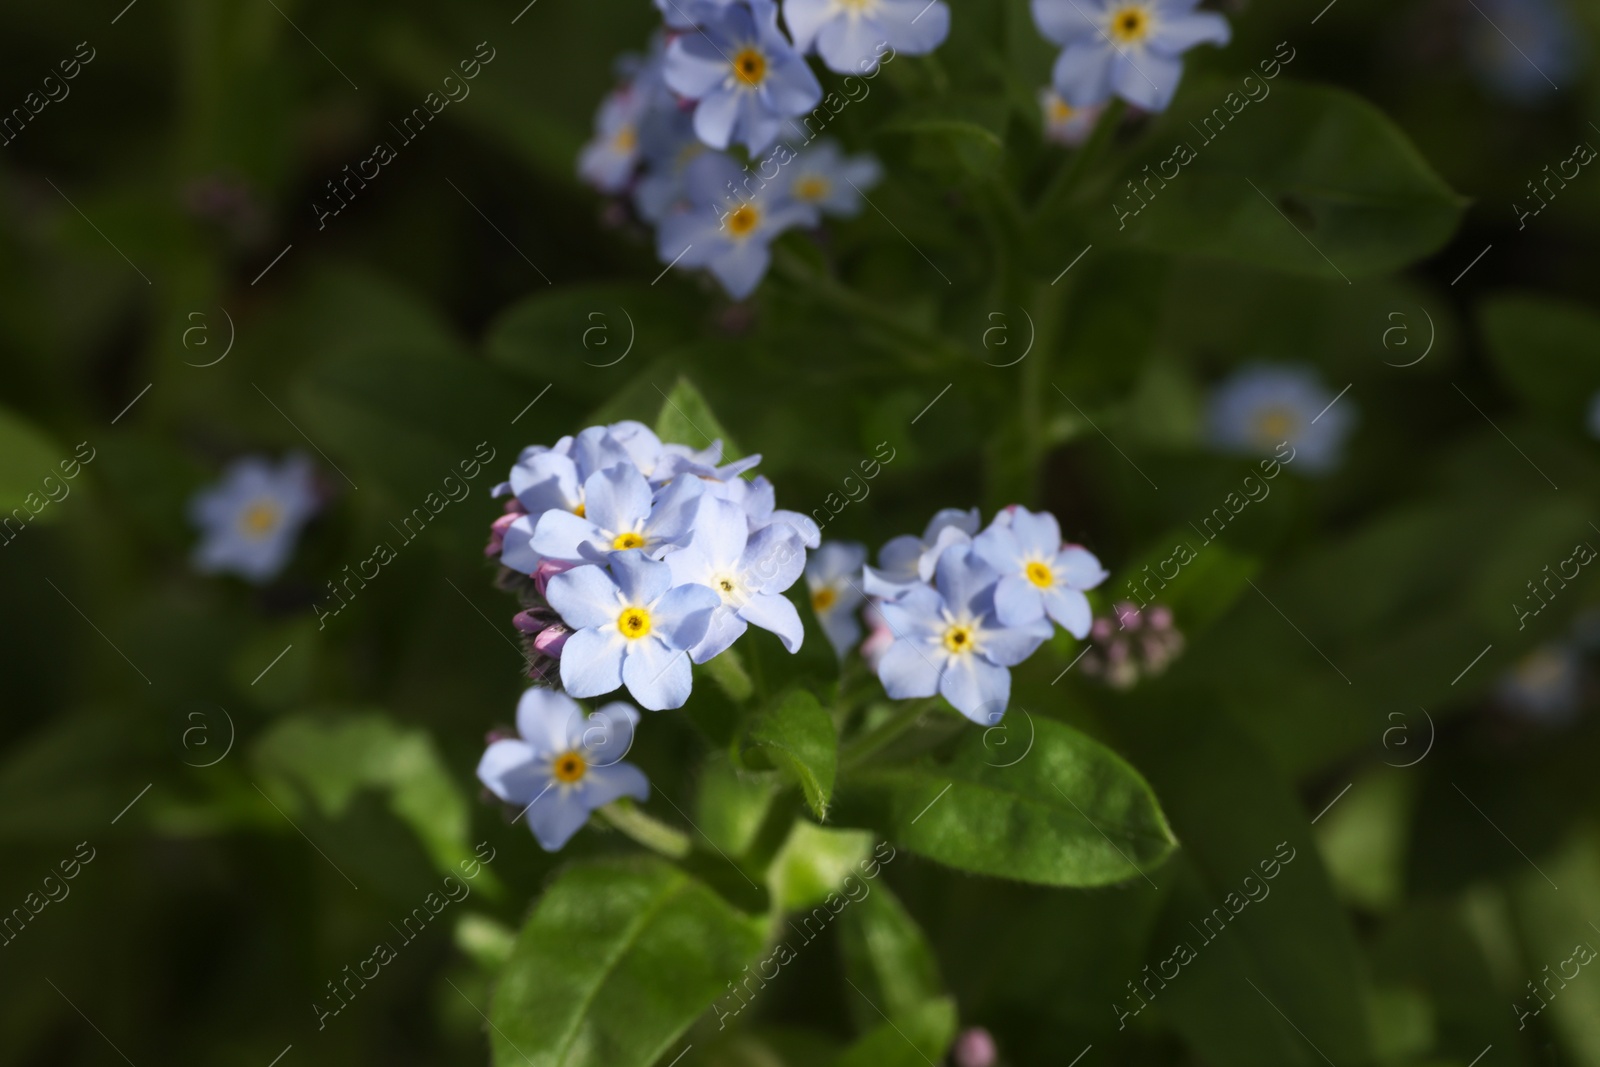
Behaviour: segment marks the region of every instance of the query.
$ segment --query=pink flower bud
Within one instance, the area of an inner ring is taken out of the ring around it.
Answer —
[[[525,610],[516,614],[512,620],[513,625],[521,632],[527,634],[537,634],[548,626],[552,620],[548,613],[537,609],[532,610]]]
[[[1156,630],[1165,630],[1170,629],[1173,623],[1173,616],[1171,611],[1168,607],[1161,605],[1152,608],[1150,614],[1150,626]]]
[[[966,1030],[958,1035],[952,1049],[952,1059],[956,1067],[993,1067],[998,1061],[998,1050],[992,1035],[983,1027],[974,1027]]]
[[[1110,640],[1113,631],[1111,619],[1103,616],[1094,620],[1091,630],[1091,634],[1096,642],[1104,644]]]
[[[541,630],[533,639],[533,645],[535,649],[547,656],[558,658],[566,642],[573,632],[570,628],[560,623],[550,623]]]
[[[509,526],[525,513],[514,513],[509,511],[494,520],[491,524],[489,541],[485,548],[485,555],[491,557],[499,555],[503,547],[504,537]]]

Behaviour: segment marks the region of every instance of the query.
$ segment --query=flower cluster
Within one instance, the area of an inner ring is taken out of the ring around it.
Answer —
[[[681,707],[692,692],[691,663],[704,663],[729,648],[752,625],[772,631],[794,653],[804,638],[799,613],[782,593],[798,580],[821,533],[809,517],[776,508],[773,485],[763,476],[744,477],[761,456],[723,464],[720,440],[704,451],[664,442],[640,422],[624,421],[524,449],[496,496],[510,495],[504,513],[492,523],[486,554],[502,563],[501,585],[518,593],[524,607],[512,620],[527,642],[531,676],[544,681],[553,667],[561,689],[538,685],[524,692],[517,715],[518,738],[493,738],[478,767],[479,778],[500,801],[522,807],[542,848],[558,850],[594,811],[624,796],[645,800],[649,784],[640,770],[621,761],[631,743],[639,712],[626,703],[609,703],[586,717],[573,697],[598,697],[624,686],[639,705],[652,710]]]
[[[628,196],[637,217],[656,227],[657,251],[663,263],[708,269],[734,299],[747,297],[767,271],[772,240],[787,229],[818,227],[823,215],[852,216],[861,209],[861,191],[877,182],[881,169],[871,156],[847,157],[832,140],[812,141],[801,129],[803,118],[825,100],[822,86],[805,56],[815,52],[833,72],[873,76],[892,50],[920,55],[937,47],[948,33],[949,9],[941,0],[784,0],[784,33],[775,0],[656,0],[666,25],[652,40],[649,54],[622,62],[622,84],[601,103],[593,137],[580,153],[579,175],[604,193]],[[799,150],[777,140],[787,130],[807,137]]]
[[[1131,602],[1123,601],[1114,605],[1115,617],[1105,616],[1096,618],[1091,628],[1092,646],[1084,655],[1082,668],[1085,673],[1102,679],[1114,689],[1129,689],[1143,676],[1160,675],[1181,652],[1185,643],[1182,633],[1174,627],[1170,608],[1158,604],[1142,610]]]
[[[1029,658],[1059,625],[1081,640],[1089,634],[1093,614],[1085,593],[1109,577],[1095,556],[1082,546],[1063,544],[1055,516],[1014,506],[1002,510],[981,533],[979,511],[944,510],[935,515],[920,538],[908,535],[893,539],[879,552],[879,568],[864,566],[865,552],[860,546],[823,545],[806,571],[815,612],[840,655],[861,635],[852,611],[869,598],[874,630],[862,647],[890,698],[941,696],[975,723],[994,725],[1009,702],[1010,668]]]
[[[1031,0],[1032,15],[1042,35],[1062,48],[1052,72],[1052,86],[1061,105],[1069,110],[1051,115],[1052,126],[1069,118],[1073,110],[1101,106],[1116,96],[1147,111],[1162,111],[1170,104],[1182,74],[1182,53],[1203,42],[1226,46],[1232,34],[1222,15],[1194,10],[1200,0]]]
[[[720,441],[703,451],[664,442],[639,422],[591,427],[550,447],[527,447],[495,495],[512,494],[505,513],[493,523],[487,553],[498,557],[525,602],[514,623],[529,638],[538,676],[555,663],[563,689],[576,698],[599,696],[624,686],[645,709],[681,707],[691,692],[691,662],[704,663],[729,647],[752,624],[776,633],[792,653],[802,642],[802,625],[794,606],[781,594],[800,578],[808,549],[820,543],[820,532],[808,516],[776,509],[773,485],[764,477],[741,477],[760,461],[759,455],[723,465]]]

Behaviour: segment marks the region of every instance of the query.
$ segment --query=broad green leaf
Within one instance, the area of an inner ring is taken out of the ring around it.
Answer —
[[[1516,877],[1511,890],[1512,911],[1527,969],[1520,978],[1542,993],[1537,997],[1524,985],[1514,987],[1508,1018],[1520,1019],[1525,1011],[1527,1029],[1555,1035],[1566,1054],[1565,1060],[1581,1067],[1600,1066],[1600,980],[1595,974],[1600,938],[1592,903],[1600,898],[1600,847],[1591,828],[1573,834],[1557,855],[1538,855],[1538,869],[1526,869]]]
[[[855,888],[845,880],[856,873],[858,885],[872,847],[872,835],[864,831],[829,829],[817,826],[804,819],[798,819],[767,869],[766,880],[773,894],[774,906],[781,911],[806,909],[846,890],[850,900],[855,900]]]
[[[741,772],[725,754],[706,759],[701,768],[698,783],[696,809],[696,825],[717,847],[730,855],[741,855],[750,847],[766,816],[778,787],[771,775]]]
[[[1436,174],[1395,124],[1374,106],[1344,90],[1280,80],[1265,83],[1271,94],[1253,104],[1229,84],[1202,80],[1186,86],[1178,102],[1148,134],[1149,148],[1107,183],[1085,190],[1078,207],[1090,211],[1092,241],[1114,245],[1135,244],[1168,252],[1236,260],[1341,282],[1398,268],[1438,250],[1453,232],[1465,203]]]
[[[491,1039],[496,1067],[649,1067],[721,995],[762,947],[761,923],[738,913],[704,885],[660,859],[642,858],[584,863],[567,868],[546,891],[521,932],[493,999]]]
[[[1564,427],[1579,431],[1589,402],[1600,385],[1600,366],[1594,355],[1600,348],[1600,315],[1575,303],[1536,296],[1503,296],[1484,303],[1479,315],[1488,350],[1500,374],[1528,405],[1559,416]]]
[[[1151,687],[1136,707],[1124,707],[1116,720],[1119,732],[1161,793],[1166,810],[1184,843],[1183,857],[1154,879],[1169,896],[1144,961],[1149,967],[1127,977],[1138,991],[1124,994],[1113,1009],[1128,1026],[1150,1022],[1142,1004],[1175,1026],[1203,1061],[1250,1067],[1312,1067],[1325,1061],[1357,1067],[1374,1063],[1367,1013],[1366,986],[1352,931],[1317,856],[1304,809],[1249,737],[1206,704],[1166,687]]]
[[[940,1060],[955,1038],[957,1017],[955,1002],[947,997],[926,1002],[898,1019],[886,1019],[843,1053],[835,1062],[835,1067],[922,1067]],[[857,992],[847,992],[848,996],[858,996]]]
[[[468,807],[455,779],[442,762],[427,731],[401,727],[383,713],[373,712],[356,714],[302,715],[280,719],[256,744],[252,759],[263,775],[284,785],[293,784],[308,793],[326,818],[338,818],[362,790],[384,790],[393,814],[412,828],[439,869],[453,872],[459,863],[471,860]]]
[[[0,407],[0,519],[6,519],[0,543],[9,541],[34,521],[52,521],[73,490],[82,484],[67,480],[61,463],[66,462],[75,474],[81,474],[81,457],[75,459],[72,451],[60,448],[16,414]],[[93,457],[92,451],[83,454]]]
[[[496,971],[505,965],[510,958],[515,944],[516,935],[514,930],[495,919],[477,912],[469,912],[460,916],[454,928],[454,944],[463,952],[485,969]]]
[[[743,455],[716,417],[702,394],[686,377],[680,377],[665,396],[655,426],[655,432],[665,442],[683,444],[695,449],[709,448],[717,439],[722,442],[722,462],[738,459]]]
[[[924,1003],[945,993],[936,958],[920,927],[883,880],[871,880],[868,894],[841,914],[840,944],[847,975],[863,996],[849,1000],[853,1016],[862,1027],[874,1026],[881,1018],[877,1011],[897,1021],[915,1013]]]
[[[747,763],[758,766],[763,762],[782,768],[799,782],[808,804],[819,819],[825,818],[833,791],[837,759],[837,734],[832,718],[811,693],[797,689],[784,694],[775,704],[750,719],[741,743],[741,754]]]
[[[973,728],[958,742],[954,756],[944,765],[931,762],[859,773],[850,782],[848,822],[860,817],[912,851],[959,869],[1048,885],[1091,886],[1124,882],[1160,866],[1176,843],[1153,792],[1136,770],[1105,746],[1071,728],[1041,716],[1029,716],[1035,739],[1023,757],[1001,766],[984,740],[984,731]],[[1008,743],[1005,759],[1013,760]]]

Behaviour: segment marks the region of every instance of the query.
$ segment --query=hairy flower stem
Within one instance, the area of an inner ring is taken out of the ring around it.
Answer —
[[[1081,182],[1084,176],[1104,153],[1125,113],[1126,105],[1120,98],[1114,98],[1102,113],[1088,141],[1076,150],[1070,162],[1058,171],[1035,204],[1034,215],[1036,221],[1047,218],[1062,206]]]
[[[630,798],[622,798],[599,809],[599,813],[613,826],[641,845],[672,859],[683,859],[690,853],[692,846],[689,836],[640,811]]]
[[[928,698],[909,702],[887,721],[845,746],[840,754],[840,770],[848,770],[858,766],[911,728],[924,713],[936,704],[937,698]]]
[[[812,271],[788,249],[774,248],[774,265],[777,271],[795,283],[810,296],[885,334],[885,347],[896,353],[915,369],[925,371],[935,370],[941,364],[963,359],[964,354],[961,350],[904,322],[884,309],[880,303],[860,296],[831,278]],[[938,357],[930,361],[929,354]]]

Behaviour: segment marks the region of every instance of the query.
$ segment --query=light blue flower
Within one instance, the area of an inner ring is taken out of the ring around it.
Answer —
[[[1539,647],[1525,656],[1497,683],[1498,698],[1511,711],[1521,717],[1551,725],[1563,724],[1574,719],[1579,708],[1582,678],[1582,661],[1576,648],[1564,642]]]
[[[802,513],[775,507],[775,487],[763,474],[750,479],[728,478],[707,486],[708,494],[737,503],[745,511],[752,534],[770,526],[781,525],[793,533],[805,548],[815,549],[821,542],[820,528],[813,519]]]
[[[751,536],[744,510],[728,500],[710,499],[701,510],[689,544],[665,557],[675,585],[693,584],[711,589],[720,599],[703,638],[689,651],[693,661],[702,664],[727,649],[753,624],[777,635],[790,653],[797,652],[803,640],[803,626],[794,605],[781,594],[798,579],[805,565],[805,553],[794,534],[784,527],[770,526]]]
[[[882,57],[888,50],[913,55],[927,54],[942,44],[948,35],[950,20],[949,6],[937,0],[784,0],[783,14],[800,52],[816,51],[831,70],[844,74],[872,74]]]
[[[822,98],[821,86],[807,64],[778,27],[778,10],[772,0],[745,0],[729,4],[706,21],[700,30],[677,37],[668,47],[664,76],[670,88],[697,102],[693,122],[698,136],[710,146],[724,150],[733,142],[743,143],[753,155],[763,152],[777,137],[786,120],[810,111]]]
[[[965,511],[958,509],[942,509],[930,520],[921,538],[905,535],[894,538],[883,546],[879,554],[879,568],[864,568],[864,590],[868,595],[894,597],[919,583],[933,580],[936,565],[947,548],[970,543],[981,522],[978,508]]]
[[[232,573],[261,584],[277,575],[287,563],[302,529],[319,508],[313,468],[308,456],[291,454],[277,467],[263,457],[244,457],[230,465],[220,481],[196,494],[189,503],[189,520],[201,529],[202,538],[193,555],[193,564],[200,573]]]
[[[1481,12],[1463,13],[1467,20],[1466,57],[1470,67],[1493,94],[1516,103],[1532,103],[1556,91],[1557,87],[1576,77],[1582,64],[1582,35],[1565,6],[1557,0],[1482,0]]]
[[[476,772],[479,779],[499,799],[524,810],[528,824],[540,846],[547,851],[558,851],[587,821],[591,812],[625,796],[641,801],[648,799],[649,783],[640,768],[621,761],[631,746],[639,712],[626,703],[612,702],[585,717],[579,705],[568,696],[542,686],[527,689],[518,704],[516,721],[520,739],[493,740],[481,758]]]
[[[1223,451],[1249,456],[1270,456],[1286,441],[1291,450],[1287,458],[1278,452],[1278,458],[1317,474],[1335,468],[1341,459],[1343,443],[1355,423],[1356,411],[1353,401],[1346,398],[1334,404],[1337,394],[1323,387],[1315,370],[1307,366],[1252,364],[1241,368],[1214,390],[1207,410],[1211,443]]]
[[[646,96],[626,86],[604,97],[596,116],[594,137],[579,150],[578,175],[599,190],[606,193],[620,193],[628,187],[640,158],[640,124],[649,105]]]
[[[1046,512],[1034,513],[1018,506],[1007,511],[1007,523],[996,522],[973,540],[972,551],[1000,574],[994,598],[997,617],[1004,625],[1020,625],[1048,616],[1078,638],[1087,638],[1093,621],[1092,609],[1083,591],[1097,586],[1110,576],[1094,555],[1078,545],[1063,545],[1056,517]]]
[[[840,660],[860,643],[863,631],[856,612],[863,601],[862,574],[867,557],[866,546],[851,542],[827,541],[806,562],[805,572],[813,611]]]
[[[688,651],[702,640],[721,598],[709,588],[695,584],[674,585],[668,564],[651,560],[637,549],[612,553],[609,570],[595,565],[583,565],[550,578],[547,590],[548,600],[574,632],[561,650],[560,673],[564,689],[576,698],[606,694],[625,684],[635,700],[650,711],[681,707],[691,693],[692,677]]]
[[[643,163],[642,172],[633,190],[633,203],[640,216],[649,222],[658,224],[672,212],[691,208],[686,181],[689,164],[701,157],[714,152],[694,133],[692,112],[674,107],[666,110],[654,110],[645,117],[640,128],[640,149]],[[722,152],[723,162],[718,165],[729,180],[736,180],[741,173],[740,165]]]
[[[969,549],[957,547],[940,555],[936,568],[935,586],[917,585],[878,607],[895,640],[878,664],[878,675],[889,696],[896,699],[940,695],[971,720],[987,726],[998,722],[1009,701],[1010,668],[1028,658],[1050,635],[1054,627],[1044,618],[1019,626],[1003,626],[994,613],[994,593],[1001,575]]]
[[[1043,36],[1064,48],[1053,68],[1052,82],[1063,99],[1075,109],[1103,103],[1115,95],[1149,111],[1165,110],[1174,95],[1182,73],[1181,54],[1199,43],[1228,44],[1231,34],[1226,19],[1215,13],[1194,11],[1198,0],[1031,0],[1033,16]]]
[[[814,214],[810,225],[816,225],[822,214],[853,218],[864,206],[863,192],[881,181],[882,167],[872,155],[864,154],[847,158],[836,141],[824,139],[803,150],[794,158],[781,166],[777,180],[786,195],[796,203],[809,207]],[[784,145],[774,151],[785,152]]]
[[[523,450],[507,481],[493,488],[495,497],[510,491],[528,513],[515,519],[506,530],[500,560],[508,568],[531,575],[543,557],[531,544],[538,522],[552,509],[581,516],[586,511],[586,488],[588,479],[600,471],[633,462],[632,452],[612,435],[609,428],[598,426],[585,429],[575,437],[563,437],[553,447],[533,446]]]
[[[619,464],[590,475],[584,484],[585,503],[582,515],[559,509],[548,510],[536,521],[530,546],[542,558],[573,563],[604,562],[614,553],[626,550],[642,550],[655,559],[688,541],[704,494],[704,482],[691,475],[680,475],[654,495],[644,476],[632,464]]]
[[[721,11],[738,0],[653,0],[654,5],[662,14],[664,23],[671,29],[680,30],[693,29],[703,22],[717,18]]]
[[[689,163],[685,179],[692,208],[663,218],[657,233],[657,251],[661,261],[670,265],[708,268],[734,300],[747,297],[761,281],[770,263],[770,243],[786,229],[809,224],[813,212],[770,187],[757,190],[752,197],[724,203],[726,166],[715,157],[703,156]]]

